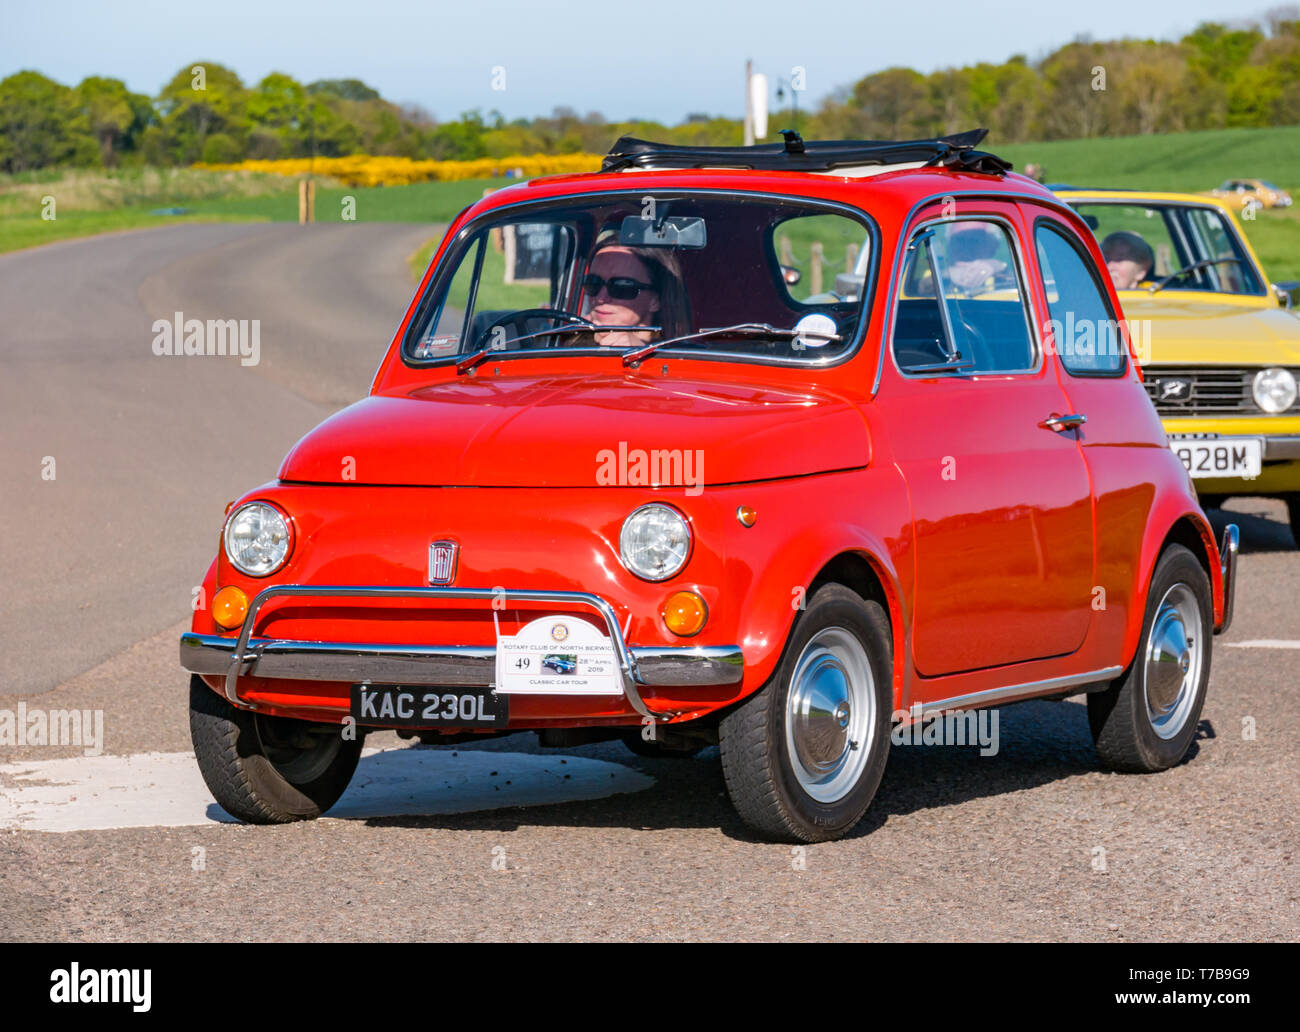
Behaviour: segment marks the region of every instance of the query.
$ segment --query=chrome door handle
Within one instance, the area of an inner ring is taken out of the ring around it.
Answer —
[[[1054,415],[1039,423],[1039,427],[1050,429],[1056,432],[1077,428],[1088,421],[1085,414],[1068,414],[1059,416]]]

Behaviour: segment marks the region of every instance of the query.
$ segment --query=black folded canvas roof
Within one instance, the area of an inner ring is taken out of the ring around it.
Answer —
[[[803,141],[796,132],[782,131],[786,142],[740,147],[702,147],[662,144],[626,136],[619,139],[602,162],[602,171],[614,171],[631,168],[692,168],[721,167],[746,169],[823,172],[845,167],[920,162],[927,165],[999,175],[1011,169],[1011,164],[992,154],[974,149],[987,133],[984,128],[941,137],[904,141],[862,140]]]

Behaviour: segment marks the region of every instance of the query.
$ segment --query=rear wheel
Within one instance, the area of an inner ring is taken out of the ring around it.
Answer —
[[[1116,771],[1140,773],[1164,770],[1182,761],[1193,740],[1206,694],[1210,672],[1213,611],[1210,582],[1198,559],[1184,546],[1172,545],[1161,555],[1152,578],[1139,647],[1130,667],[1107,691],[1087,695],[1089,722],[1102,765]]]
[[[343,739],[341,726],[267,716],[236,708],[210,688],[196,675],[190,683],[190,724],[195,753],[203,778],[218,803],[235,818],[257,824],[283,823],[316,818],[336,802],[346,788],[357,765],[362,747],[361,734],[351,741]]]
[[[813,842],[841,837],[861,819],[877,790],[888,754],[892,695],[892,667],[889,623],[884,608],[841,585],[831,584],[818,589],[795,624],[783,658],[771,680],[761,690],[724,718],[720,728],[720,749],[727,790],[740,816],[759,833],[774,840]]]

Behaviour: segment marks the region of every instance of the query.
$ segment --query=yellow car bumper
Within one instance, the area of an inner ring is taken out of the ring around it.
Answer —
[[[1245,416],[1214,418],[1169,418],[1162,420],[1166,433],[1172,437],[1178,435],[1213,436],[1220,438],[1247,437],[1261,440],[1263,445],[1263,465],[1259,477],[1194,478],[1194,485],[1200,495],[1272,495],[1300,493],[1300,417]]]

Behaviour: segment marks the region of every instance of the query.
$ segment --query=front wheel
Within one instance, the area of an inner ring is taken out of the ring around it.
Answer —
[[[317,818],[336,802],[346,788],[360,759],[362,735],[353,740],[344,739],[341,726],[266,716],[237,708],[207,686],[196,674],[190,682],[190,724],[195,753],[203,778],[219,805],[237,819],[256,824],[284,823]]]
[[[1105,768],[1133,773],[1155,772],[1174,766],[1184,758],[1194,738],[1206,694],[1210,672],[1213,612],[1210,582],[1199,560],[1185,547],[1173,544],[1160,556],[1151,580],[1139,648],[1127,671],[1105,691],[1087,695],[1088,716],[1097,752]]]
[[[878,787],[888,757],[892,694],[892,668],[889,620],[883,607],[836,583],[818,589],[796,622],[782,660],[770,682],[721,721],[719,742],[725,781],[731,799],[743,821],[765,837],[780,841],[821,842],[843,836],[863,817]]]

